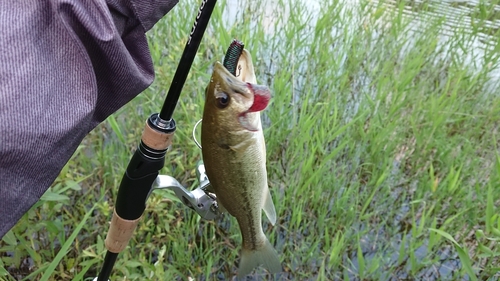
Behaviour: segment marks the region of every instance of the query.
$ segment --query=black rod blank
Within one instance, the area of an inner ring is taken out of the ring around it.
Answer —
[[[163,106],[159,115],[159,119],[167,121],[169,128],[173,128],[171,132],[175,131],[175,123],[172,118],[173,112],[177,103],[184,84],[192,64],[216,2],[216,0],[202,0],[202,1],[181,58]],[[125,174],[120,185],[119,196],[124,186],[130,185],[135,186],[147,186],[147,191],[150,189],[151,185],[164,163],[164,157],[160,157],[156,160],[162,161],[160,165],[153,165],[150,167],[144,167],[140,170],[152,178],[143,180],[147,181],[143,183],[132,182],[129,178],[134,175],[130,174],[128,169],[133,170],[134,159],[138,157],[133,157]],[[105,257],[104,263],[99,275],[95,280],[100,281],[107,281],[110,275],[118,254],[108,251]],[[117,202],[115,210],[118,214],[119,210],[121,215],[126,219],[134,219],[141,216],[140,214],[130,213],[130,198],[117,198]],[[144,209],[145,201],[142,195],[140,200],[135,200],[141,214]],[[139,149],[135,152],[140,156],[144,156],[143,150]],[[133,177],[132,180],[142,180],[144,177]],[[166,151],[159,151],[164,155]],[[120,208],[122,204],[127,208]],[[152,122],[155,123],[163,123],[161,122]],[[151,125],[156,128],[155,124]],[[123,213],[121,209],[125,210]]]
[[[111,273],[113,267],[118,255],[118,253],[114,253],[107,251],[102,269],[100,272],[98,278],[97,276],[97,281],[108,281],[108,279]]]
[[[169,121],[171,119],[180,95],[195,56],[208,23],[216,2],[216,0],[203,0],[200,7],[190,34],[172,81],[168,92],[159,116],[161,119]]]

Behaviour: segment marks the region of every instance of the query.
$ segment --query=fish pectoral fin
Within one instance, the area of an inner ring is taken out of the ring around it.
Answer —
[[[267,191],[267,195],[265,195],[264,204],[263,209],[265,213],[272,225],[274,225],[276,222],[276,212],[275,208],[269,189]]]

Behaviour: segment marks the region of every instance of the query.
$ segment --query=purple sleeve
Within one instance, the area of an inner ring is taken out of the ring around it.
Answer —
[[[0,1],[0,239],[41,196],[52,183],[86,134],[106,118],[150,85],[155,77],[145,33],[176,4],[176,0],[105,0],[83,1],[57,0],[28,0],[24,1]]]

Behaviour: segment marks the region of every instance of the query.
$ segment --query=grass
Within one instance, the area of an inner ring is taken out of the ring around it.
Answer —
[[[232,38],[243,40],[253,56],[259,82],[270,86],[274,96],[263,117],[268,155],[268,171],[271,190],[279,218],[276,227],[264,222],[265,232],[280,254],[284,272],[271,277],[259,268],[249,280],[494,280],[500,277],[500,151],[499,146],[500,102],[498,77],[500,41],[477,43],[478,32],[487,27],[457,28],[451,36],[440,33],[447,20],[438,17],[418,23],[419,14],[408,14],[405,10],[410,3],[399,1],[391,7],[364,0],[354,7],[333,2],[306,6],[294,1],[275,1],[276,11],[270,12],[261,1],[234,2],[218,3],[174,115],[179,127],[162,173],[172,175],[189,188],[196,186],[195,165],[202,155],[191,138],[191,129],[202,114],[205,87],[210,79],[212,63],[221,59]],[[105,253],[104,240],[121,176],[138,142],[146,117],[160,109],[190,29],[198,1],[188,0],[182,2],[148,34],[157,76],[153,85],[88,135],[47,193],[0,242],[0,280],[91,280],[98,273]],[[112,280],[223,280],[233,278],[238,265],[241,240],[235,220],[227,215],[215,221],[204,221],[183,205],[169,191],[157,191],[150,197],[145,214],[128,248],[120,255],[113,272]],[[480,24],[497,17],[496,11],[483,3],[470,11]],[[492,27],[487,33],[499,34]]]

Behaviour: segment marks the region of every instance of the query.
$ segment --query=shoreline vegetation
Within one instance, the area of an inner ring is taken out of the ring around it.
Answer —
[[[497,280],[500,276],[500,82],[500,6],[497,1],[462,2],[450,3],[448,8],[431,1],[310,1],[263,0],[259,1],[221,0],[216,7],[174,114],[178,127],[162,173],[173,176],[191,190],[197,185],[195,166],[202,154],[190,136],[193,126],[202,116],[205,86],[209,83],[213,62],[222,60],[225,50],[233,38],[241,39],[252,55],[258,82],[270,86],[273,97],[262,118],[266,142],[269,185],[279,219],[274,227],[264,218],[262,227],[281,258],[283,273],[271,276],[261,267],[245,280]],[[187,39],[198,1],[188,0],[181,2],[148,33],[156,74],[153,85],[91,132],[84,140],[47,193],[0,242],[0,280],[92,280],[101,268],[105,252],[104,243],[120,179],[139,140],[145,121],[151,113],[159,111]],[[168,191],[155,191],[149,198],[146,211],[127,249],[120,254],[111,276],[112,280],[233,280],[238,269],[240,237],[236,221],[227,215],[214,221],[204,221]]]

